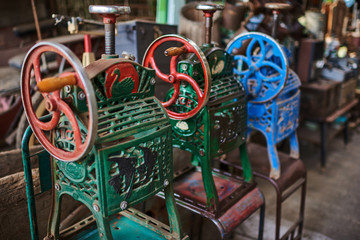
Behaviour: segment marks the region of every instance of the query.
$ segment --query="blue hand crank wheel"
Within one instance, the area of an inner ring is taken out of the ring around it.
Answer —
[[[226,51],[234,56],[235,63],[234,72],[239,75],[247,93],[251,95],[250,102],[261,103],[268,101],[276,97],[284,87],[288,77],[288,73],[289,69],[288,65],[288,61],[284,52],[279,44],[274,39],[267,35],[260,33],[251,32],[239,35],[227,44]]]

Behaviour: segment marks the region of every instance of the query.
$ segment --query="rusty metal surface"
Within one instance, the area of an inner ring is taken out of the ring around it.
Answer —
[[[140,65],[132,61],[123,59],[115,58],[113,59],[100,59],[85,68],[87,74],[89,78],[90,79],[94,78],[97,75],[104,70],[117,63],[122,62],[122,63],[127,62],[136,65]]]
[[[204,204],[206,204],[206,196],[202,178],[201,172],[196,171],[191,173],[187,177],[182,179],[174,184],[175,191],[179,194]],[[217,176],[214,176],[215,185],[219,196],[219,202],[230,196],[241,184],[241,183],[233,181],[229,181],[228,179],[224,179]]]
[[[174,187],[175,197],[183,203],[179,203],[185,207],[191,206],[191,208],[196,207],[198,212],[203,215],[211,218],[215,218],[221,215],[238,202],[241,198],[255,187],[255,184],[246,183],[239,177],[227,173],[214,169],[213,176],[217,193],[219,198],[219,208],[216,212],[213,210],[209,212],[209,210],[206,206],[207,200],[201,173],[199,169],[198,170],[189,172],[174,182]]]
[[[236,204],[225,212],[219,219],[220,224],[222,225],[225,230],[226,233],[228,233],[243,221],[260,207],[264,204],[264,198],[258,188],[255,188],[250,192],[243,197],[242,197],[240,201],[236,203]]]

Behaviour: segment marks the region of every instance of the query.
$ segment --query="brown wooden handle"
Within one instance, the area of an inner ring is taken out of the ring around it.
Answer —
[[[184,47],[173,47],[169,48],[164,52],[165,56],[177,56],[182,54],[187,53],[187,49],[186,46],[182,46]]]
[[[76,85],[77,83],[76,77],[73,74],[62,77],[52,77],[46,78],[36,84],[40,92],[52,92],[56,90],[59,90],[67,85]]]

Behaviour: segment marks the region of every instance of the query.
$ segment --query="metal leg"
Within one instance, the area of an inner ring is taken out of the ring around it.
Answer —
[[[280,239],[280,228],[281,224],[282,210],[282,201],[281,194],[279,190],[280,189],[276,189],[277,196],[276,201],[276,221],[275,238],[276,240]]]
[[[184,235],[181,230],[181,222],[179,218],[179,214],[176,207],[176,204],[174,196],[173,185],[172,180],[167,184],[169,185],[164,188],[165,196],[166,206],[168,214],[170,229],[171,233],[176,232],[181,239],[183,239]]]
[[[264,204],[261,206],[260,211],[260,215],[259,228],[258,239],[261,240],[263,239],[264,228],[265,218],[265,201]]]
[[[109,219],[108,217],[103,217],[101,213],[92,211],[94,217],[95,217],[99,233],[99,239],[102,240],[113,240],[113,238],[111,232],[110,224]]]
[[[322,122],[320,123],[321,127],[321,167],[324,168],[325,168],[326,162],[326,148],[327,128],[327,124],[326,122]]]
[[[192,222],[190,230],[190,234],[189,238],[194,240],[196,235],[198,237],[195,239],[201,239],[202,221],[202,216],[196,213],[192,213]]]
[[[244,142],[239,148],[240,153],[241,163],[243,170],[243,175],[245,182],[248,182],[253,181],[253,177],[251,167],[250,161],[249,161],[248,157],[246,144]]]
[[[271,168],[270,173],[270,177],[274,179],[278,179],[280,176],[280,164],[278,154],[276,147],[276,145],[272,140],[271,136],[266,136],[267,146],[268,153],[268,157],[270,161]]]
[[[61,205],[61,201],[62,197],[57,189],[53,189],[52,196],[52,201],[49,220],[47,231],[47,236],[43,239],[46,240],[59,239],[59,227],[60,221]]]
[[[30,155],[29,151],[28,144],[23,144],[22,152],[24,169],[24,174],[26,186],[27,199],[29,215],[30,226],[31,234],[31,239],[33,240],[37,240],[39,239],[39,235],[37,222],[36,211],[35,200],[33,182],[31,167]],[[32,131],[28,129],[30,129],[30,127],[29,126],[27,130],[24,135],[25,137],[29,131],[31,136]]]
[[[201,159],[197,162],[201,163],[201,172],[205,191],[207,199],[208,208],[213,209],[216,211],[218,207],[219,202],[216,188],[212,173],[212,168],[210,160],[210,155],[209,151],[206,151],[203,156],[198,155],[194,155],[196,158]],[[208,146],[206,149],[210,149]]]
[[[204,220],[202,216],[200,216],[199,223],[199,228],[198,239],[201,240],[202,238],[202,234],[203,228]]]
[[[305,174],[305,180],[302,186],[301,193],[300,211],[300,216],[301,222],[299,223],[298,234],[300,236],[300,240],[302,238],[302,234],[304,221],[305,203],[306,195],[306,178],[307,178]]]
[[[295,130],[294,132],[291,133],[289,137],[290,143],[290,156],[293,158],[299,158],[299,147],[297,135]]]

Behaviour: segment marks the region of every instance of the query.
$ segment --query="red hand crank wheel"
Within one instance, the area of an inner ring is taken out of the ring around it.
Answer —
[[[21,75],[21,95],[26,116],[31,127],[35,135],[44,148],[54,157],[63,161],[75,161],[79,160],[88,154],[92,148],[95,140],[97,129],[97,105],[94,90],[88,78],[86,73],[77,57],[66,47],[56,43],[44,42],[40,42],[32,47],[25,58]],[[89,120],[87,126],[87,136],[83,142],[78,121],[73,111],[66,102],[61,99],[60,94],[60,89],[64,86],[60,86],[54,90],[54,79],[60,80],[69,79],[70,77],[73,81],[72,85],[77,85],[84,91],[87,102],[89,116]],[[41,55],[47,52],[52,52],[66,59],[75,71],[63,74],[58,78],[54,78],[42,79],[40,68],[40,63]],[[71,125],[75,147],[74,151],[66,151],[55,146],[46,136],[45,132],[55,130],[58,124],[61,114],[67,117]],[[41,92],[46,101],[46,108],[52,115],[51,121],[46,122],[40,121],[36,115],[31,102],[31,86],[30,84],[32,73],[34,74],[37,85],[40,86],[41,81],[43,85],[52,84],[47,92]]]
[[[143,62],[143,66],[153,68],[156,72],[157,76],[164,81],[172,84],[174,88],[174,92],[171,98],[167,101],[162,103],[169,115],[172,119],[183,120],[190,118],[197,114],[207,103],[210,94],[211,78],[209,66],[205,56],[201,50],[193,41],[177,35],[170,34],[160,37],[151,43],[144,56]],[[193,78],[186,74],[177,72],[177,62],[179,55],[186,53],[192,53],[196,55],[200,62],[203,70],[205,85],[203,91],[196,82]],[[170,106],[174,104],[179,97],[180,91],[180,82],[182,81],[188,82],[196,92],[198,100],[197,106],[188,112],[180,113],[175,112],[169,109]],[[183,46],[177,49],[171,58],[170,65],[170,74],[165,74],[160,71],[155,61],[154,54],[156,49],[165,42],[178,42],[183,44]]]

